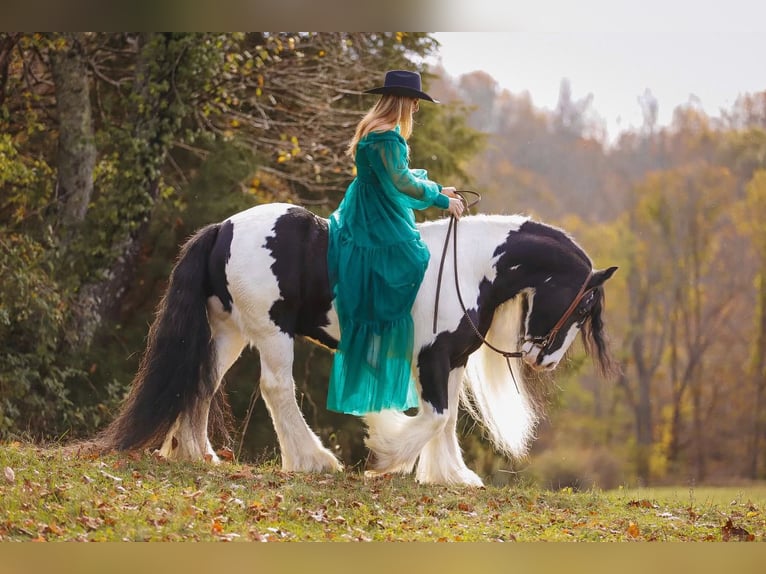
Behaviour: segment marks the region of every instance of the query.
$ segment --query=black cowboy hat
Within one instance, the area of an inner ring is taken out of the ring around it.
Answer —
[[[393,70],[386,73],[383,86],[367,90],[363,93],[378,94],[391,94],[401,96],[423,99],[435,103],[440,103],[422,90],[421,85],[421,77],[419,73],[405,70]]]

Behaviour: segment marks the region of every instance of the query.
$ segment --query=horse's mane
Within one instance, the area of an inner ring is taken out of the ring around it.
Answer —
[[[509,364],[504,357],[491,349],[487,345],[483,345],[468,358],[464,383],[460,399],[463,406],[475,420],[481,422],[494,446],[504,454],[515,457],[522,457],[526,454],[529,444],[534,437],[534,431],[542,410],[542,406],[529,391],[524,379],[524,367],[520,360],[511,360]],[[499,306],[487,335],[488,340],[517,341],[522,318],[522,297],[517,297]]]

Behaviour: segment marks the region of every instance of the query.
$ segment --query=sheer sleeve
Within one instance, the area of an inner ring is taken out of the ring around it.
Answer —
[[[406,144],[401,137],[380,139],[371,145],[368,151],[371,165],[385,192],[390,195],[395,201],[402,202],[414,209],[425,209],[431,206],[435,206],[445,210],[449,207],[449,198],[441,192],[442,186],[436,182],[429,180],[426,171],[421,169],[410,170],[408,165]]]
[[[427,180],[428,179],[428,175],[427,170],[423,169],[419,169],[415,168],[417,169],[410,169],[412,175],[418,179],[423,179]]]

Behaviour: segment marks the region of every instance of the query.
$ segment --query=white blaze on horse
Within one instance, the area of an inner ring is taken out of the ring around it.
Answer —
[[[563,231],[520,216],[476,215],[461,218],[453,257],[444,258],[443,276],[439,282],[440,255],[449,228],[446,218],[418,225],[432,257],[412,311],[415,328],[414,370],[421,403],[415,416],[387,410],[364,416],[374,472],[415,472],[419,482],[481,486],[483,480],[465,465],[458,441],[456,423],[460,404],[486,429],[495,447],[505,455],[524,456],[534,432],[540,408],[525,381],[521,362],[498,353],[498,347],[508,348],[535,370],[555,369],[581,329],[586,348],[603,371],[611,365],[603,327],[604,283],[616,269],[594,270],[587,254]],[[208,437],[208,419],[224,375],[248,345],[258,348],[261,362],[260,388],[279,439],[282,467],[286,471],[337,471],[343,466],[306,423],[297,403],[292,371],[295,337],[304,337],[333,349],[340,337],[327,277],[327,221],[303,208],[286,204],[266,204],[249,209],[198,231],[183,247],[149,333],[147,346],[130,393],[119,415],[98,439],[102,448],[123,450],[157,447],[166,459],[217,459]],[[439,290],[438,316],[433,320]]]

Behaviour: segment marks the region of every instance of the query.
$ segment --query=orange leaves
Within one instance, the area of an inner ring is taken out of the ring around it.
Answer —
[[[233,450],[227,447],[223,447],[225,448],[220,449],[217,453],[221,460],[224,460],[228,462],[233,462],[235,457]]]
[[[229,520],[223,516],[219,516],[213,519],[211,527],[211,531],[215,534],[222,534],[224,530],[224,524]]]
[[[226,532],[225,527],[229,522],[229,518],[225,516],[218,516],[213,519],[211,527],[211,532],[219,541],[230,542],[240,537],[240,534],[233,532]]]
[[[84,514],[77,518],[77,522],[82,526],[88,531],[93,531],[97,530],[104,524],[104,520],[100,518],[88,516]]]
[[[40,534],[44,536],[50,536],[59,537],[64,534],[64,529],[55,523],[48,524],[42,524],[40,530]]]
[[[734,525],[731,518],[728,518],[724,526],[721,528],[722,538],[724,542],[733,541],[744,541],[749,542],[755,540],[755,536],[742,527]]]

